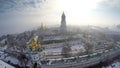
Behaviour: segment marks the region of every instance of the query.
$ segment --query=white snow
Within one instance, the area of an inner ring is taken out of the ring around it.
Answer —
[[[58,43],[60,44],[55,44],[51,47],[49,47],[50,45],[49,46],[44,49],[46,50],[44,50],[46,55],[56,55],[61,54],[62,48],[64,44],[65,43]],[[83,43],[82,45],[79,41],[73,41],[69,42],[69,43],[71,47],[72,51],[71,53],[75,54],[80,52],[84,52],[85,50],[84,45],[83,47]],[[52,44],[51,43],[51,45],[52,45]],[[56,46],[56,47],[55,48],[55,46]]]
[[[116,62],[112,64],[105,68],[120,68],[120,62]]]
[[[85,50],[85,48],[81,45],[75,45],[71,47],[72,51],[72,53],[84,52]]]
[[[5,45],[2,49],[2,50],[6,50],[8,45]]]
[[[20,62],[15,58],[1,51],[0,52],[0,59],[4,60],[5,61],[10,61],[10,63],[16,64],[20,64]],[[1,67],[0,66],[0,68],[1,68]]]
[[[14,68],[14,67],[0,60],[0,68]]]
[[[6,38],[2,40],[1,43],[5,43],[5,42],[7,39]]]
[[[61,53],[62,49],[63,48],[50,48],[52,49],[47,49],[45,50],[45,54],[50,55],[55,54],[53,55]]]
[[[19,61],[18,60],[14,58],[9,56],[10,57],[6,57],[5,60],[9,61],[14,64],[19,64]]]
[[[34,38],[36,42],[38,40],[38,36],[36,36]]]

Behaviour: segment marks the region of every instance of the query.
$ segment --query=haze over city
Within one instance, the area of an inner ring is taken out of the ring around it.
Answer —
[[[120,0],[0,0],[0,68],[120,68]]]
[[[47,26],[52,25],[56,25],[60,24],[60,17],[63,11],[65,12],[67,18],[66,19],[68,25],[91,25],[100,26],[104,26],[106,27],[111,26],[115,24],[119,24],[120,12],[120,1],[118,0],[19,0],[21,1],[15,0],[9,0],[3,1],[5,0],[0,0],[0,35],[11,33],[13,33],[22,32],[30,29],[34,29],[37,25],[37,27],[41,25],[41,23],[45,24]]]

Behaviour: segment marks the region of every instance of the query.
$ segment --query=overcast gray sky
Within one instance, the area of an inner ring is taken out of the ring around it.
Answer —
[[[53,25],[60,24],[60,17],[63,11],[65,12],[67,19],[67,24],[74,25],[91,25],[104,26],[108,26],[116,24],[119,24],[120,20],[120,0],[0,0],[0,35],[12,33],[16,33],[25,31],[31,29],[35,28],[36,26],[40,26],[41,22],[42,23],[46,25]]]

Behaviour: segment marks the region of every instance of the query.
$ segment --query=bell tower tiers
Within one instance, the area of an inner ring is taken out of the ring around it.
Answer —
[[[61,17],[61,29],[60,27],[61,32],[66,32],[67,28],[66,30],[66,17],[64,11]]]

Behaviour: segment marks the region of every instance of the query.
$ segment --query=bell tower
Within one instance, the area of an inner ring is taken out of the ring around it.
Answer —
[[[61,17],[61,27],[60,28],[61,32],[66,32],[67,28],[66,30],[66,17],[64,11]]]

